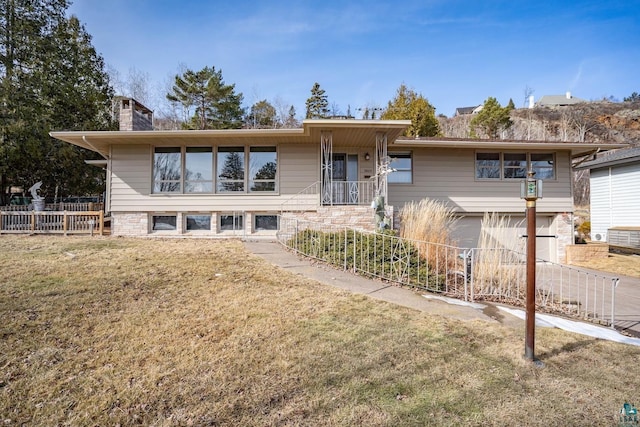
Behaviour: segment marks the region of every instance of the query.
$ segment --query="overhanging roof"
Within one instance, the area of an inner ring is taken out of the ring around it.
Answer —
[[[376,132],[386,132],[388,141],[394,141],[412,123],[408,120],[352,120],[321,119],[303,121],[303,127],[294,129],[244,129],[222,130],[185,130],[163,131],[64,131],[50,132],[51,137],[97,152],[107,159],[109,154],[109,146],[114,145],[146,144],[155,146],[180,145],[184,144],[195,145],[209,145],[223,140],[225,145],[238,144],[312,143],[319,144],[321,132],[331,131],[333,142],[355,146],[370,147],[375,144]]]
[[[570,151],[572,156],[577,157],[594,152],[627,147],[629,144],[609,143],[590,143],[546,141],[498,140],[429,137],[411,138],[400,136],[411,123],[409,120],[354,120],[332,119],[303,120],[303,127],[292,129],[253,129],[207,130],[141,131],[71,131],[49,132],[52,137],[96,152],[108,159],[110,145],[123,145],[144,144],[156,146],[183,145],[211,145],[215,143],[251,145],[286,143],[319,144],[321,139],[321,132],[331,131],[334,144],[370,148],[375,145],[376,132],[386,132],[390,147],[407,148],[414,147],[437,148],[466,148],[488,150],[561,150]]]
[[[575,169],[595,169],[630,163],[636,163],[640,162],[640,147],[634,147],[632,148],[628,148],[607,152],[595,157],[594,159],[583,163]]]
[[[541,141],[505,140],[472,139],[427,137],[415,138],[400,137],[393,142],[393,147],[417,147],[440,148],[464,148],[488,150],[550,150],[557,151],[559,150],[570,151],[572,156],[576,157],[588,154],[597,150],[608,150],[620,148],[628,146],[628,144],[612,143],[587,143],[575,142]]]

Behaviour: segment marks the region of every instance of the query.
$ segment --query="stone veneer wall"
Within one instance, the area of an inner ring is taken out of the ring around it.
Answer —
[[[286,212],[281,215],[287,218],[296,218],[302,220],[352,228],[370,231],[375,231],[375,225],[374,210],[368,206],[358,206],[342,205],[340,206],[327,206],[319,207],[317,211],[295,212]]]
[[[111,212],[111,234],[115,236],[136,236],[147,235],[149,231],[149,217],[147,213],[133,212],[135,213],[119,212]]]
[[[558,262],[567,262],[567,246],[574,244],[574,236],[573,213],[559,213],[554,220],[556,224],[557,244],[556,243],[557,251],[557,258]]]

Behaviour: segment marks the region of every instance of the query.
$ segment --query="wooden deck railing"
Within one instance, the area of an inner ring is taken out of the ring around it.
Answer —
[[[0,210],[0,234],[65,234],[97,234],[102,235],[104,231],[104,215],[102,211],[4,211]]]
[[[62,202],[57,203],[47,203],[44,208],[45,211],[95,211],[104,210],[104,203],[100,202],[84,202],[80,203]],[[32,205],[7,205],[3,206],[0,206],[0,211],[28,211],[32,210]]]

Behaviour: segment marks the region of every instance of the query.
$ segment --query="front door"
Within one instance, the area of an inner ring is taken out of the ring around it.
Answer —
[[[337,204],[358,204],[358,156],[354,154],[337,153],[332,155],[332,203]]]

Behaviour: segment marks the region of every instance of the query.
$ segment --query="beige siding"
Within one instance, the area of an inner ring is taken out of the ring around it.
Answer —
[[[318,145],[290,144],[281,144],[279,147],[279,177],[280,193],[284,195],[294,195],[320,180],[320,150]]]
[[[145,203],[144,199],[149,195],[151,188],[151,155],[150,146],[146,145],[137,145],[133,146],[113,146],[111,153],[111,211],[135,211],[143,207]]]
[[[428,198],[436,199],[447,203],[458,211],[471,213],[491,211],[510,212],[520,212],[525,209],[524,201],[520,199],[520,181],[486,181],[475,180],[475,151],[471,149],[413,149],[413,184],[389,184],[389,203],[398,207],[413,200]],[[543,198],[537,202],[538,212],[564,212],[573,210],[571,186],[570,158],[567,152],[556,153],[556,180],[544,182]]]
[[[301,191],[319,180],[319,150],[317,146],[307,146],[300,144],[283,144],[278,147],[279,194],[151,194],[152,166],[151,146],[146,145],[124,146],[113,146],[112,152],[111,191],[111,210],[115,212],[169,212],[252,211],[279,211],[283,203]]]

